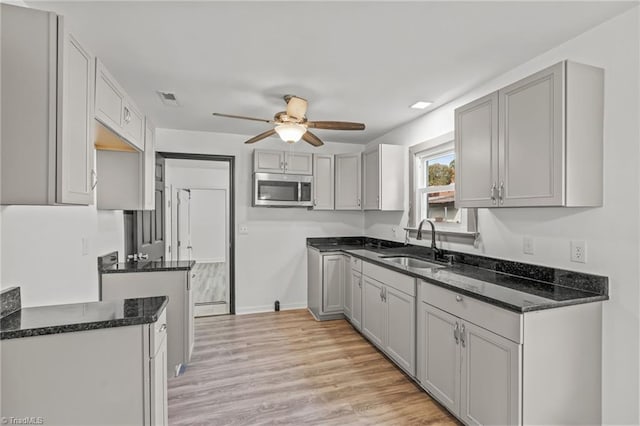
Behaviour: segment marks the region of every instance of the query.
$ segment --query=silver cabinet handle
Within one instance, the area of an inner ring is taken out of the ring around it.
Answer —
[[[282,160],[280,163],[280,169],[284,169],[284,163]]]
[[[386,302],[387,300],[386,288],[384,288],[383,295],[383,301]]]
[[[456,345],[457,344],[459,343],[459,325],[456,321],[453,333]]]
[[[167,328],[166,322],[164,325],[163,323],[159,330],[159,332],[164,332]]]
[[[357,206],[360,207],[361,205],[361,201],[358,197],[357,202]]]
[[[462,296],[458,295],[456,295],[456,300],[457,302],[461,302],[462,300]]]
[[[380,291],[380,298],[382,302],[383,300],[383,289],[381,286]]]
[[[317,206],[317,199],[314,199],[314,206]]]
[[[504,182],[501,182],[500,185],[498,196],[500,204],[504,204]]]
[[[96,174],[95,170],[92,169],[91,172],[91,174],[93,182],[91,188],[91,190],[94,190],[96,187],[98,182],[97,178],[97,174]]]
[[[131,115],[130,110],[126,107],[124,107],[124,121],[127,123],[129,123],[131,119]]]
[[[462,346],[462,347],[466,347],[465,334],[465,327],[464,323],[463,323],[460,328],[460,332],[459,334],[460,338],[460,342]]]
[[[358,279],[358,285],[361,289],[362,285],[361,279]]]
[[[490,190],[492,204],[495,205],[496,203],[496,196],[495,191],[496,193],[497,186],[495,182],[493,182],[493,183]]]

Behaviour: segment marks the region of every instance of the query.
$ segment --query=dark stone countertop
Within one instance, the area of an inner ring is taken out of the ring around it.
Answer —
[[[23,308],[6,317],[0,319],[0,340],[55,334],[128,326],[152,323],[156,322],[168,303],[168,297],[164,296],[137,298],[114,301],[107,301],[71,304]]]
[[[421,279],[433,284],[518,313],[607,300],[608,280],[604,277],[538,266],[447,251],[446,253],[454,255],[455,260],[453,265],[439,264],[437,268],[430,269],[414,268],[394,263],[380,257],[386,255],[408,255],[432,262],[431,249],[421,246],[405,245],[395,242],[362,238],[359,248],[354,236],[352,241],[343,238],[332,245],[330,239],[308,239],[308,246],[323,251],[340,251],[388,269]]]
[[[192,269],[196,262],[194,261],[140,261],[138,262],[123,262],[104,267],[99,271],[103,274],[122,273],[153,272],[158,272],[184,270],[187,271]]]

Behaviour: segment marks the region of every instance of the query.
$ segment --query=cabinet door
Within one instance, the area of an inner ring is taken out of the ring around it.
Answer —
[[[494,92],[455,110],[455,141],[456,163],[455,196],[456,207],[489,207],[498,206],[498,93]]]
[[[284,151],[268,151],[254,150],[254,172],[261,172],[284,173]]]
[[[361,210],[361,156],[359,152],[354,154],[340,154],[335,156],[335,210]]]
[[[355,284],[352,279],[352,275],[350,265],[350,257],[346,255],[343,259],[344,265],[343,263],[344,285],[344,294],[343,299],[344,303],[343,310],[345,316],[350,320],[351,320],[353,312],[353,291],[352,286]]]
[[[376,210],[380,209],[380,158],[378,146],[376,149],[368,152],[365,152],[363,156],[363,171],[364,193],[364,200],[363,204],[364,210]]]
[[[563,204],[564,173],[563,130],[564,104],[563,93],[564,63],[560,63],[513,84],[499,91],[500,118],[499,127],[499,161],[501,197],[500,204],[504,206],[550,206]]]
[[[143,158],[142,179],[143,193],[143,210],[153,210],[156,208],[155,201],[155,170],[156,166],[155,149],[155,129],[151,121],[146,117],[145,122],[144,149]]]
[[[418,377],[421,385],[452,413],[458,413],[460,402],[460,383],[461,371],[460,367],[461,357],[459,345],[454,333],[460,322],[457,317],[440,310],[428,304],[421,302],[419,308],[418,322],[419,326],[418,342],[419,347],[418,358]]]
[[[384,285],[370,278],[363,276],[362,317],[362,332],[370,341],[382,349],[384,349],[386,317],[386,311],[384,303]]]
[[[304,175],[313,175],[313,154],[309,153],[299,153],[285,152],[285,162],[284,167],[286,173]]]
[[[344,275],[345,268],[344,255],[325,255],[323,259],[323,313],[342,312],[344,303]]]
[[[313,179],[314,201],[314,210],[334,210],[335,205],[334,188],[334,156],[327,154],[314,154],[314,172]]]
[[[465,322],[461,331],[462,363],[460,418],[467,424],[520,424],[520,376],[521,346],[511,341],[470,323]]]
[[[385,286],[386,324],[386,335],[385,352],[402,368],[412,376],[415,376],[415,298],[392,288],[393,287]]]
[[[93,203],[92,177],[94,165],[93,132],[93,91],[95,77],[93,56],[83,48],[74,36],[65,30],[63,18],[58,17],[58,101],[57,158],[56,201],[59,203],[88,205]]]
[[[151,404],[151,420],[150,425],[157,426],[164,426],[168,425],[168,407],[167,384],[167,343],[165,337],[159,348],[154,356],[150,360],[150,377],[151,381],[150,386],[151,392],[151,396],[150,400]]]
[[[125,94],[99,60],[96,60],[96,79],[95,102],[95,118],[114,131],[121,132],[123,125],[123,113],[125,102]]]
[[[351,271],[352,307],[351,322],[356,329],[361,330],[362,326],[362,274],[355,271]]]
[[[128,141],[142,151],[144,150],[144,133],[145,131],[144,116],[129,100],[125,100],[125,102],[122,113],[123,117],[122,119],[124,134]]]

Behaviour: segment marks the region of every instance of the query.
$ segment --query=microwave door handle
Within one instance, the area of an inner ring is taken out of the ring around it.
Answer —
[[[298,193],[297,202],[301,202],[302,200],[302,184],[299,180],[298,183]]]

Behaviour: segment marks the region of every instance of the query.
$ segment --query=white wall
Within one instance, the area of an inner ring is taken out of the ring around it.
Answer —
[[[121,258],[124,250],[124,236],[122,211],[97,211],[94,206],[2,206],[0,210],[0,216],[3,224],[1,241],[2,253],[2,266],[0,282],[4,288],[16,285],[21,286],[22,300],[23,306],[32,306],[93,301],[99,300],[98,287],[97,257],[111,251],[118,250]],[[87,255],[83,254],[83,237],[88,241]]]
[[[325,153],[359,152],[363,145],[328,143],[323,147],[315,149],[303,142],[290,146],[275,138],[264,140],[253,146],[242,143],[249,137],[240,135],[161,129],[157,129],[157,151],[233,155],[236,159],[235,169],[236,187],[235,213],[236,221],[236,309],[238,313],[273,310],[273,301],[280,300],[282,308],[306,307],[306,237],[361,235],[364,225],[362,212],[331,212],[311,211],[300,208],[269,208],[251,207],[253,162],[252,155],[253,149],[273,149]],[[246,236],[237,233],[238,225],[246,225],[250,231]]]
[[[454,249],[484,255],[605,275],[609,277],[611,299],[604,303],[603,336],[603,422],[609,424],[638,424],[639,380],[639,255],[640,194],[638,190],[640,150],[639,106],[640,80],[639,7],[629,11],[508,72],[466,95],[426,115],[379,138],[371,143],[399,143],[410,145],[425,141],[453,130],[455,108],[559,61],[565,59],[603,67],[605,71],[604,162],[604,208],[553,208],[479,209],[478,215],[481,240],[478,247],[456,244],[444,245]],[[365,220],[366,235],[392,239],[392,225],[406,224],[406,215],[402,213],[368,213]],[[571,239],[585,239],[588,245],[587,264],[569,262],[569,243]],[[534,237],[535,255],[522,254],[523,235]]]
[[[177,205],[176,194],[177,189],[191,189],[190,212],[192,259],[201,262],[226,262],[226,248],[228,220],[227,215],[227,207],[229,192],[229,166],[227,162],[175,159],[167,159],[165,163],[165,183],[170,186],[172,201],[172,210],[167,215],[167,224],[172,231],[176,229],[174,217]],[[175,245],[175,232],[166,232],[172,238],[166,243]]]

